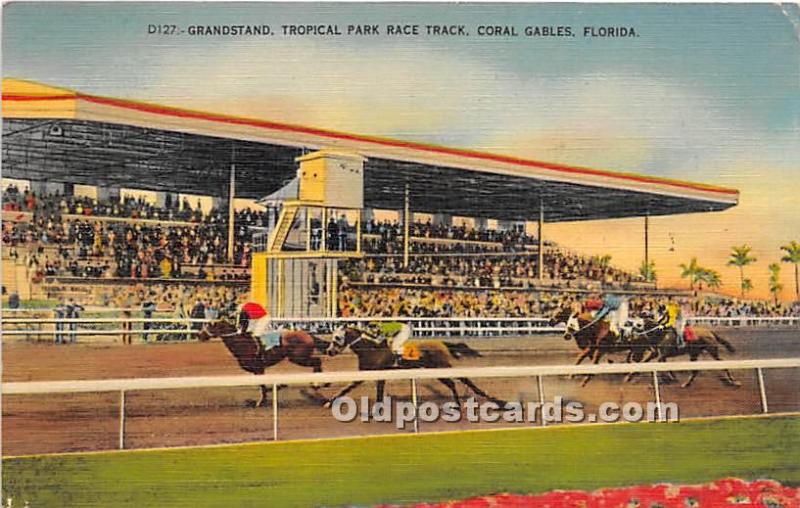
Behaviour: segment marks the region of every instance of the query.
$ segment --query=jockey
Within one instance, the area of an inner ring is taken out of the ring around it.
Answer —
[[[607,315],[611,332],[616,334],[623,338],[626,331],[626,324],[628,320],[629,312],[629,304],[627,299],[621,297],[613,294],[608,294],[603,300],[603,306],[594,317],[597,320],[601,319]]]
[[[244,333],[250,333],[261,340],[272,329],[270,317],[264,307],[257,303],[253,302],[247,302],[241,308],[239,315],[239,322],[240,330]]]
[[[370,323],[368,326],[375,334],[387,340],[387,344],[394,354],[396,359],[399,360],[403,357],[404,350],[404,346],[411,336],[412,332],[410,325],[404,323],[392,321],[380,321]]]
[[[680,305],[675,302],[671,299],[666,304],[662,306],[662,316],[659,322],[660,325],[666,328],[670,327],[675,329],[677,336],[677,344],[679,348],[683,348],[685,344],[684,336],[685,332],[686,322]]]

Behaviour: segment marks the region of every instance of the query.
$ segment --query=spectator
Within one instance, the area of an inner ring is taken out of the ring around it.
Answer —
[[[143,329],[146,331],[152,329],[152,324],[149,320],[153,319],[153,314],[156,309],[156,304],[153,297],[155,296],[152,292],[148,292],[148,296],[142,303],[142,310],[144,319],[147,320],[143,324]],[[143,341],[148,342],[149,338],[149,334],[144,332],[143,337]]]
[[[85,310],[83,306],[79,304],[72,298],[70,298],[66,307],[66,318],[76,320],[80,318],[80,312]],[[76,333],[78,324],[72,321],[69,325],[70,334],[69,335],[69,343],[76,343],[77,334]]]
[[[8,303],[8,308],[11,309],[19,309],[20,307],[20,298],[18,292],[14,289],[9,296]]]
[[[195,304],[192,308],[189,316],[193,319],[205,319],[206,312],[206,308],[204,304],[203,300],[198,298]],[[193,322],[191,328],[194,330],[199,331],[203,327],[202,323],[198,322]]]
[[[66,342],[63,332],[65,328],[65,324],[63,321],[66,317],[68,313],[68,308],[63,299],[62,298],[54,309],[54,317],[56,321],[55,326],[56,333],[55,334],[55,344],[61,344]]]

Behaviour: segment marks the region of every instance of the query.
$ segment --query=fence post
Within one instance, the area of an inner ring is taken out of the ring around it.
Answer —
[[[125,449],[125,409],[126,395],[125,390],[120,390],[119,415],[120,420],[119,425],[119,441],[118,446],[120,450]]]
[[[416,379],[412,378],[411,380],[411,391],[412,403],[414,410],[414,433],[419,433],[418,409],[418,405],[417,388]]]
[[[544,397],[543,378],[540,374],[537,378],[537,382],[538,396],[540,404],[540,412],[541,424],[543,427],[547,425],[543,417]]]
[[[278,393],[277,384],[273,383],[272,388],[272,402],[273,424],[273,440],[276,441],[278,440]]]
[[[660,387],[658,377],[658,372],[654,370],[652,373],[655,398],[657,417],[659,422],[663,421],[663,417],[661,403],[660,391]]]
[[[763,413],[768,413],[768,409],[767,398],[766,394],[762,368],[756,368],[757,373],[760,395],[761,404]]]

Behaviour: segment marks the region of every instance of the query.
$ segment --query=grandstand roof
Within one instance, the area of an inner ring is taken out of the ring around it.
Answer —
[[[3,164],[6,177],[224,196],[227,191],[230,165],[235,163],[237,176],[237,197],[260,198],[278,190],[296,175],[295,157],[312,150],[327,149],[351,151],[366,156],[364,186],[365,206],[381,209],[402,209],[405,184],[409,184],[413,211],[510,220],[537,220],[540,200],[544,201],[547,222],[718,211],[738,204],[737,190],[704,184],[557,164],[461,149],[190,110],[80,93],[21,80],[3,79]]]

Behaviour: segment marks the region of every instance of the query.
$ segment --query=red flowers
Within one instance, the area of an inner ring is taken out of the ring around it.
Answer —
[[[737,508],[800,508],[800,489],[782,486],[779,482],[768,480],[760,480],[749,482],[733,478],[726,478],[715,482],[701,485],[678,486],[669,484],[602,489],[593,492],[573,491],[554,491],[538,495],[501,494],[440,503],[422,504],[412,505],[416,508],[717,508],[733,506]],[[381,508],[391,508],[388,504]]]

